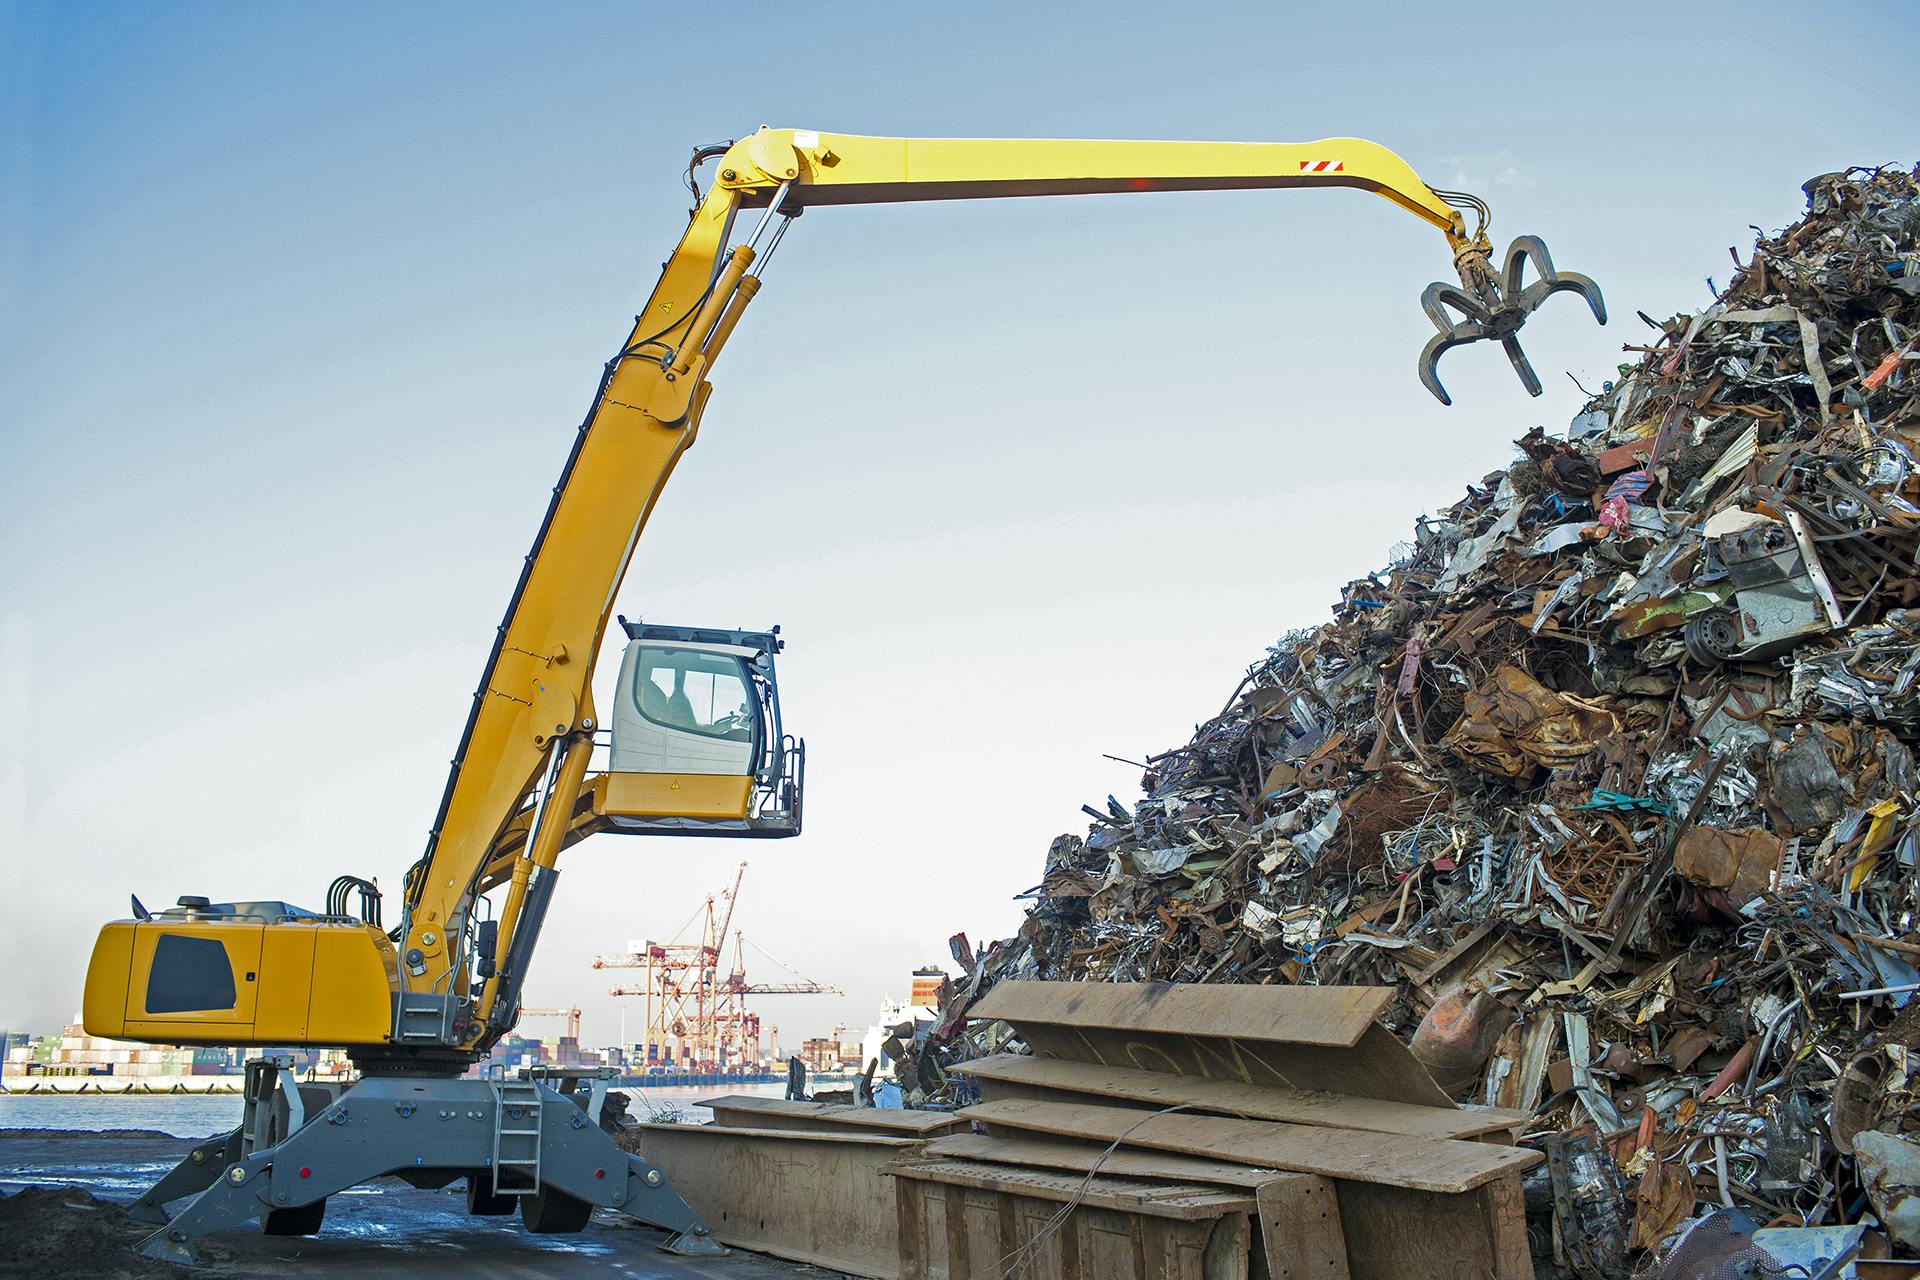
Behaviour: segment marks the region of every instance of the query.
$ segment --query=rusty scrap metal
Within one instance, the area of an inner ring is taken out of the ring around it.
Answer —
[[[1920,293],[1920,172],[1885,167],[1826,174],[1807,183],[1807,215],[1766,237],[1709,308],[1670,319],[1559,436],[1529,431],[1510,466],[1476,481],[1449,509],[1421,518],[1388,567],[1348,584],[1328,624],[1287,634],[1247,670],[1226,706],[1181,747],[1145,757],[1140,801],[1088,806],[1089,833],[1055,840],[1018,934],[969,956],[935,1032],[904,1041],[900,1077],[916,1102],[940,1104],[956,1078],[921,1065],[1020,1049],[1018,1038],[965,1016],[969,1003],[1002,979],[1383,985],[1399,993],[1384,1022],[1445,1067],[1461,1101],[1534,1109],[1525,1142],[1558,1152],[1559,1184],[1535,1204],[1538,1273],[1619,1279],[1666,1249],[1664,1266],[1726,1233],[1724,1222],[1673,1251],[1671,1237],[1716,1209],[1802,1230],[1907,1214],[1906,1184],[1859,1163],[1861,1141],[1883,1161],[1920,1136],[1920,893]]]

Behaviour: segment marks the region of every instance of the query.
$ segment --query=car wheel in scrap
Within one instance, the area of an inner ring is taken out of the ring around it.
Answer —
[[[1731,659],[1740,647],[1738,622],[1730,609],[1714,608],[1697,615],[1686,623],[1682,638],[1687,651],[1695,660],[1707,665],[1717,666]]]

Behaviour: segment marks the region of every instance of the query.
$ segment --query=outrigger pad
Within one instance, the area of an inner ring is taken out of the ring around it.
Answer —
[[[1556,271],[1545,243],[1537,236],[1523,235],[1512,240],[1497,280],[1482,255],[1474,253],[1461,257],[1461,283],[1433,282],[1422,292],[1421,305],[1438,332],[1424,347],[1419,360],[1420,381],[1445,406],[1453,402],[1436,375],[1439,355],[1454,347],[1488,339],[1499,340],[1530,396],[1542,395],[1542,387],[1515,335],[1540,305],[1554,292],[1576,292],[1585,298],[1596,321],[1604,325],[1608,319],[1602,293],[1594,280],[1578,273]],[[1524,285],[1525,265],[1531,261],[1538,279]]]

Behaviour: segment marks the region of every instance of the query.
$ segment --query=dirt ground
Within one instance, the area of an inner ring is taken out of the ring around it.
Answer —
[[[170,1267],[135,1256],[130,1249],[153,1228],[131,1220],[123,1207],[77,1188],[27,1187],[0,1200],[0,1276],[89,1275],[107,1280],[169,1274]]]
[[[389,1178],[332,1197],[321,1233],[313,1237],[267,1237],[253,1223],[209,1237],[199,1245],[208,1262],[192,1269],[144,1260],[130,1250],[151,1229],[130,1219],[123,1208],[181,1157],[190,1142],[153,1131],[88,1132],[0,1129],[0,1277],[100,1277],[109,1280],[190,1275],[278,1277],[318,1272],[361,1277],[631,1277],[649,1280],[784,1280],[837,1274],[737,1251],[720,1258],[687,1259],[659,1251],[666,1234],[601,1210],[578,1236],[535,1236],[524,1231],[516,1218],[470,1218],[460,1183],[438,1191],[421,1191]]]

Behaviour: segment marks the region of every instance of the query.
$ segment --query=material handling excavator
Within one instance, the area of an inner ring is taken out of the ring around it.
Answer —
[[[534,1232],[578,1231],[603,1206],[670,1231],[666,1247],[692,1253],[719,1247],[659,1169],[623,1151],[612,1137],[605,1074],[559,1071],[468,1076],[516,1022],[530,962],[569,845],[596,833],[784,838],[801,832],[806,751],[782,724],[775,669],[780,633],[619,620],[625,644],[612,708],[596,708],[590,680],[632,552],[668,479],[696,436],[711,393],[710,371],[760,287],[765,267],[795,218],[812,206],[1101,193],[1344,186],[1375,193],[1443,235],[1459,281],[1429,285],[1421,301],[1437,330],[1418,360],[1421,381],[1445,404],[1436,361],[1451,346],[1498,340],[1531,393],[1540,389],[1514,335],[1552,292],[1578,292],[1604,324],[1602,295],[1589,278],[1556,270],[1541,240],[1522,235],[1496,260],[1480,199],[1428,187],[1400,157],[1374,143],[1345,137],[1300,144],[877,138],[765,127],[742,140],[696,149],[687,173],[697,204],[641,315],[603,372],[494,637],[423,853],[407,872],[391,925],[375,882],[342,875],[317,912],[280,901],[219,901],[193,896],[103,927],[88,967],[82,1020],[92,1035],[171,1044],[344,1047],[359,1073],[351,1085],[299,1082],[285,1056],[248,1062],[242,1125],[197,1147],[140,1199],[135,1211],[158,1228],[140,1246],[147,1256],[190,1262],[196,1238],[259,1217],[269,1233],[310,1234],[320,1228],[328,1196],[385,1174],[433,1188],[464,1179],[471,1213],[519,1213]]]

